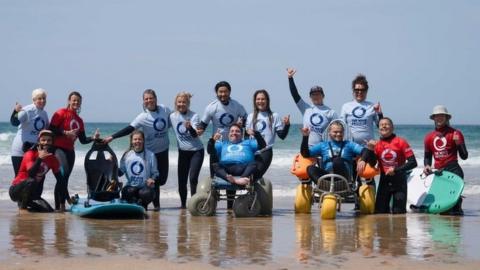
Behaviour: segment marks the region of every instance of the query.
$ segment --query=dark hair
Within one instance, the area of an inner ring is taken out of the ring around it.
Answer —
[[[154,90],[152,89],[146,89],[143,93],[142,97],[146,94],[150,94],[154,96],[155,99],[157,99],[157,96]]]
[[[154,90],[152,89],[147,89],[143,92],[142,97],[142,101],[144,96],[144,95],[148,94],[153,95],[157,103],[158,103],[157,98],[157,96]],[[146,109],[145,104],[144,106],[142,102],[143,110],[145,111]]]
[[[352,90],[354,90],[356,84],[360,84],[364,86],[366,91],[369,89],[368,82],[365,75],[361,74],[358,74],[352,82]]]
[[[82,97],[80,93],[76,91],[71,91],[68,96],[68,99],[66,100],[70,101],[71,97],[73,96],[77,96],[81,99],[79,100],[82,101]],[[80,107],[77,111],[77,114],[80,114],[81,109]],[[67,103],[67,110],[69,107],[69,103]]]
[[[218,89],[221,87],[226,87],[231,93],[231,87],[229,83],[225,81],[222,81],[218,82],[215,86],[215,92],[218,92]]]
[[[389,121],[393,128],[394,126],[394,124],[391,118],[387,117],[381,117],[383,118],[379,119],[379,121],[384,120],[385,120]]]
[[[240,129],[241,131],[243,129],[241,125],[237,123],[235,123],[231,124],[231,126],[229,128],[229,132],[231,128],[235,126],[236,127]]]
[[[268,93],[265,89],[256,90],[253,96],[253,110],[254,108],[252,123],[253,125],[253,129],[255,129],[257,121],[257,117],[259,112],[257,107],[256,106],[256,98],[258,94],[264,94],[266,98],[266,110],[268,115],[269,121],[269,128],[272,129],[273,115],[273,114],[270,108],[270,98]]]
[[[124,153],[122,156],[122,160],[124,158],[127,153],[133,149],[133,145],[132,140],[133,140],[133,136],[136,135],[140,134],[142,137],[145,145],[145,136],[143,131],[136,129],[130,134],[129,143],[129,147]],[[143,150],[145,151],[145,146],[144,144]]]
[[[80,93],[76,91],[71,91],[73,92],[70,92],[68,96],[68,99],[69,101],[72,96],[78,96],[81,100],[82,98],[82,97]]]

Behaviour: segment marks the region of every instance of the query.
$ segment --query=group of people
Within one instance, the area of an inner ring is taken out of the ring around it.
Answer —
[[[80,93],[73,91],[68,96],[67,106],[56,111],[50,122],[45,109],[47,95],[44,89],[35,89],[32,94],[33,104],[23,107],[17,104],[11,116],[11,123],[19,128],[12,146],[12,161],[15,177],[10,188],[10,197],[22,209],[33,208],[37,209],[40,201],[44,211],[54,211],[41,197],[45,175],[50,168],[55,175],[57,182],[55,186],[55,210],[65,211],[65,202],[69,201],[68,182],[75,160],[74,144],[77,138],[83,144],[96,143],[109,143],[113,140],[130,134],[130,146],[120,160],[120,175],[125,174],[127,181],[121,193],[124,200],[141,203],[146,209],[149,203],[153,203],[153,210],[160,208],[159,189],[168,180],[169,160],[169,146],[168,129],[172,128],[176,137],[178,149],[178,189],[182,208],[186,207],[189,181],[191,195],[195,194],[199,175],[204,159],[204,147],[200,139],[211,122],[212,134],[207,146],[207,151],[210,157],[210,173],[238,185],[246,185],[262,177],[272,162],[274,142],[277,136],[281,139],[287,138],[290,125],[289,116],[281,117],[270,109],[270,97],[266,90],[257,90],[253,96],[253,113],[247,114],[243,106],[231,97],[231,86],[227,81],[220,81],[215,86],[216,99],[207,106],[202,117],[190,110],[191,93],[179,92],[175,98],[173,111],[166,106],[158,104],[155,91],[149,88],[143,92],[143,110],[127,127],[101,139],[98,130],[90,137],[86,136],[83,120],[79,117],[82,101]],[[352,82],[353,100],[343,105],[339,116],[324,103],[325,94],[321,86],[313,86],[310,90],[311,105],[303,100],[299,94],[294,81],[295,69],[288,67],[287,72],[291,96],[303,116],[302,140],[300,151],[304,157],[318,157],[321,161],[307,169],[312,182],[330,171],[354,180],[355,171],[362,171],[367,163],[373,164],[378,163],[381,173],[376,202],[376,213],[406,213],[406,172],[417,166],[413,152],[406,140],[395,135],[393,121],[383,115],[380,104],[367,101],[368,81],[364,75],[358,75]],[[463,173],[458,163],[457,152],[463,160],[469,157],[462,133],[448,124],[451,116],[444,106],[436,106],[431,116],[435,123],[435,130],[425,137],[425,173],[432,173],[432,159],[436,159],[433,168],[449,170],[463,177]],[[374,126],[379,127],[380,139],[374,140]],[[461,213],[461,199],[455,208],[457,213]],[[394,202],[391,210],[389,204],[391,197]]]

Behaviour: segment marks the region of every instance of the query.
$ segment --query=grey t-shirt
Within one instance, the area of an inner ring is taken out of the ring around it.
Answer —
[[[187,129],[184,124],[187,120],[191,122],[192,127],[198,128],[200,121],[198,114],[189,110],[187,113],[183,114],[179,112],[174,112],[170,114],[170,120],[176,136],[178,148],[182,150],[189,151],[194,151],[199,150],[204,148],[204,147],[199,137],[193,137]]]
[[[276,132],[284,129],[284,125],[282,121],[277,113],[272,113],[272,122],[271,124],[267,112],[259,112],[257,116],[257,120],[254,128],[253,117],[253,113],[250,113],[247,118],[246,127],[248,129],[252,129],[260,132],[264,139],[267,145],[266,149],[267,148],[271,148],[275,142]]]
[[[334,110],[325,105],[313,105],[308,104],[301,98],[297,104],[297,105],[303,116],[303,127],[309,128],[310,132],[309,141],[309,145],[312,146],[317,144],[323,141],[323,134],[326,129],[332,120],[338,119],[338,117]]]
[[[163,105],[159,105],[156,111],[151,111],[147,110],[139,114],[130,124],[133,128],[140,129],[144,132],[145,138],[145,148],[155,153],[163,152],[163,151],[167,150],[169,146],[168,129],[171,125],[169,117],[171,110],[167,107]]]
[[[15,137],[13,141],[11,150],[12,152],[12,156],[23,156],[24,153],[22,149],[24,142],[36,143],[37,141],[39,132],[43,129],[48,128],[49,122],[48,115],[46,111],[42,109],[38,109],[33,103],[22,108],[17,117],[20,123]]]
[[[340,118],[347,123],[353,138],[355,142],[361,145],[365,145],[366,141],[370,140],[374,138],[374,125],[378,122],[379,118],[377,113],[375,112],[373,103],[368,101],[358,102],[356,100],[345,103],[342,107]]]
[[[243,106],[236,101],[231,98],[227,106],[216,99],[207,106],[201,121],[207,124],[212,120],[212,131],[214,134],[218,130],[222,135],[223,140],[228,139],[229,128],[233,123],[237,122],[240,117],[245,118],[248,116]]]

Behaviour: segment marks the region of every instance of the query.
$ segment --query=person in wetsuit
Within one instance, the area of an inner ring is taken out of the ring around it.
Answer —
[[[428,174],[432,173],[432,166],[433,158],[435,161],[433,168],[440,170],[446,170],[464,178],[464,173],[458,162],[458,156],[465,161],[468,157],[468,152],[466,146],[464,137],[461,131],[450,126],[451,115],[445,106],[441,105],[437,105],[433,109],[430,119],[434,120],[435,129],[426,135],[424,141],[424,172]],[[463,215],[462,204],[463,199],[460,197],[456,205],[443,214],[459,215]]]
[[[156,92],[152,89],[148,89],[143,92],[143,107],[144,111],[139,114],[128,126],[104,139],[104,143],[109,143],[114,139],[125,136],[131,133],[136,129],[141,129],[145,135],[145,148],[155,153],[157,161],[157,167],[159,170],[159,176],[155,183],[155,197],[153,201],[154,211],[159,211],[160,207],[160,186],[163,186],[167,182],[169,167],[169,158],[168,154],[169,148],[169,143],[168,130],[171,126],[169,115],[171,114],[171,110],[163,104],[158,105]]]
[[[157,179],[159,174],[157,167],[157,162],[154,153],[144,148],[144,133],[139,130],[134,130],[130,136],[130,148],[125,152],[120,161],[119,176],[125,174],[127,181],[121,192],[122,198],[124,200],[131,203],[137,203],[143,206],[147,211],[148,204],[152,202],[155,197],[155,179]]]
[[[100,136],[97,129],[92,137],[86,137],[83,119],[79,115],[82,103],[82,97],[80,93],[76,91],[72,91],[68,96],[68,103],[66,108],[61,108],[54,113],[50,122],[49,128],[55,135],[54,145],[56,149],[55,154],[60,162],[64,173],[65,181],[67,188],[67,196],[62,198],[57,196],[59,195],[63,184],[57,183],[55,186],[55,209],[58,210],[61,206],[65,204],[65,199],[70,201],[68,191],[68,183],[75,161],[75,155],[74,144],[77,138],[83,144],[91,143],[92,141]],[[63,162],[67,164],[62,164]]]
[[[371,140],[368,144],[369,149],[375,152],[375,158],[378,162],[381,174],[378,189],[376,194],[375,213],[390,213],[397,214],[406,213],[407,191],[407,172],[416,167],[417,163],[413,152],[410,146],[406,140],[398,136],[394,133],[394,126],[393,122],[390,118],[384,117],[379,121],[379,127],[380,139],[377,141]],[[390,201],[392,201],[392,208],[390,208]]]
[[[54,133],[49,130],[41,130],[38,136],[38,142],[30,149],[25,152],[17,175],[11,184],[9,191],[9,195],[12,201],[17,202],[19,209],[24,210],[29,209],[33,211],[44,212],[52,212],[53,208],[41,197],[43,190],[43,182],[48,171],[52,170],[57,181],[57,185],[61,188],[55,190],[55,196],[63,200],[67,193],[65,178],[60,169],[60,164],[53,152]],[[65,211],[65,203],[60,206],[59,210]]]
[[[258,169],[256,178],[261,178],[268,169],[272,161],[273,155],[273,146],[275,142],[276,134],[280,139],[284,140],[288,134],[290,124],[289,115],[281,119],[277,113],[272,112],[270,108],[270,98],[268,92],[263,89],[256,91],[253,96],[253,105],[254,111],[248,115],[246,125],[247,130],[251,129],[255,131],[259,131],[268,145],[261,151],[257,151],[255,157],[257,161],[257,169]]]
[[[195,194],[199,175],[204,159],[204,147],[198,135],[197,129],[198,129],[200,122],[198,114],[190,110],[190,102],[192,95],[186,92],[179,92],[175,99],[175,111],[170,114],[170,120],[176,136],[178,148],[178,166],[177,170],[178,176],[178,189],[181,201],[181,208],[186,209],[186,204],[188,192],[187,188],[188,180],[190,180],[190,192],[192,197]]]

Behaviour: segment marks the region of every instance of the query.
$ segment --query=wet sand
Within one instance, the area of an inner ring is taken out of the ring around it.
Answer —
[[[4,209],[0,214],[0,269],[104,269],[108,267],[114,269],[157,269],[161,266],[170,269],[252,268],[283,269],[311,269],[320,267],[324,269],[360,269],[374,267],[393,269],[417,268],[422,269],[447,269],[453,267],[460,269],[480,269],[480,237],[477,231],[480,224],[478,210],[468,210],[465,217],[453,217],[423,214],[355,216],[351,204],[346,204],[336,220],[322,221],[316,208],[311,215],[294,215],[292,197],[275,198],[275,209],[272,217],[236,218],[225,208],[225,203],[221,203],[216,217],[192,217],[187,211],[176,208],[177,200],[162,201],[161,212],[149,212],[149,220],[100,220],[80,218],[69,213],[40,214],[32,213],[19,214],[14,203],[1,200],[0,205]]]

